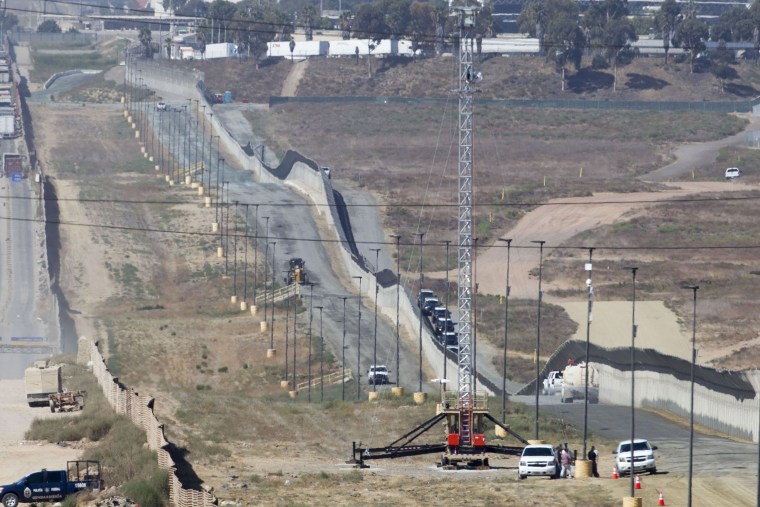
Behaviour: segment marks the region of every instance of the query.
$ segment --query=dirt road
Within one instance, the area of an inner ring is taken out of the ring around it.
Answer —
[[[5,484],[17,480],[23,476],[41,468],[56,469],[65,468],[67,460],[76,460],[82,451],[69,447],[64,447],[54,444],[24,441],[24,435],[30,426],[34,418],[61,418],[70,416],[63,414],[53,414],[44,407],[31,408],[26,404],[23,380],[0,380],[0,426],[3,430],[0,435],[0,484]]]
[[[536,240],[545,240],[544,258],[551,254],[552,248],[563,245],[570,239],[580,233],[602,225],[610,224],[626,215],[654,205],[651,201],[685,197],[696,193],[734,191],[754,189],[758,186],[736,183],[729,185],[724,182],[684,182],[670,184],[669,189],[661,192],[649,192],[625,194],[613,193],[597,193],[590,197],[572,198],[553,200],[529,213],[511,230],[502,232],[499,236],[513,238],[510,263],[510,276],[511,296],[518,298],[535,298],[537,293],[537,280],[530,276],[530,270],[537,269],[539,262],[538,246],[530,242]],[[478,272],[488,274],[477,279],[481,292],[495,295],[504,294],[506,274],[506,247],[501,243],[484,250],[477,258]],[[427,276],[443,277],[446,273],[434,273]],[[551,288],[551,284],[544,284],[544,290]]]

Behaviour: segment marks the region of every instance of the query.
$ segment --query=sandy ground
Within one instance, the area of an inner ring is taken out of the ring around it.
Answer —
[[[597,193],[590,197],[558,199],[539,207],[522,218],[514,228],[497,236],[513,239],[510,257],[510,275],[511,297],[522,298],[536,298],[537,280],[530,275],[530,271],[538,268],[539,258],[538,247],[530,242],[544,239],[544,259],[551,255],[551,249],[562,245],[581,232],[603,225],[611,224],[625,215],[642,210],[651,204],[642,201],[664,200],[674,198],[682,198],[692,194],[710,192],[740,191],[757,188],[758,186],[742,184],[728,185],[724,182],[684,182],[669,185],[669,189],[661,192],[648,192],[624,194],[616,193]],[[483,251],[477,258],[478,272],[489,274],[478,278],[480,292],[497,295],[505,293],[506,267],[506,247],[502,242]],[[578,204],[557,206],[550,205],[557,202]],[[543,290],[548,291],[553,287],[545,282]],[[445,276],[445,273],[434,273],[427,276]]]
[[[660,301],[636,301],[637,330],[636,347],[656,349],[662,353],[690,361],[691,355],[690,335],[684,331],[678,323],[675,314]],[[630,301],[610,301],[608,302],[594,302],[590,341],[601,346],[609,348],[618,347],[629,347],[631,342],[631,316],[632,306]],[[560,302],[570,317],[580,324],[574,336],[577,340],[585,340],[587,307],[587,302]]]
[[[34,418],[55,418],[70,417],[66,414],[53,414],[45,407],[38,407],[32,408],[26,403],[23,380],[0,380],[0,436],[0,454],[3,458],[0,462],[0,485],[15,481],[27,474],[43,468],[54,469],[61,469],[65,468],[67,460],[76,460],[82,451],[69,447],[64,447],[54,444],[24,441],[24,435]]]

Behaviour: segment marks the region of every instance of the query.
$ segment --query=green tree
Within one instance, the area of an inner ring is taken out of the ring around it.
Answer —
[[[410,6],[410,17],[409,30],[412,43],[415,50],[421,45],[432,42],[432,36],[435,32],[435,17],[434,8],[432,4],[428,2],[415,1]]]
[[[550,59],[556,60],[558,54],[563,55],[562,59],[569,58],[568,62],[578,62],[579,67],[583,48],[585,44],[579,42],[579,31],[581,39],[586,39],[578,25],[579,11],[577,3],[572,0],[532,0],[523,9],[518,17],[518,23],[521,31],[526,32],[532,37],[539,38],[539,51]],[[580,53],[576,54],[575,49],[581,49]]]
[[[148,58],[152,57],[152,36],[151,31],[148,27],[140,29],[138,37],[139,42],[143,46],[144,56]]]
[[[238,13],[238,6],[235,4],[226,0],[215,0],[208,6],[207,15],[208,21],[217,33],[216,37],[212,36],[212,41],[221,42],[229,42],[235,35],[229,31],[231,21],[235,18]],[[241,8],[241,14],[245,14]]]
[[[723,12],[719,17],[718,21],[712,27],[710,31],[710,38],[714,41],[736,42],[747,41],[752,41],[754,25],[751,17],[747,16],[747,11],[744,7],[734,6]]]
[[[612,63],[617,63],[618,55],[630,49],[630,43],[638,39],[634,27],[628,17],[629,13],[626,0],[604,0],[601,2],[591,3],[583,18],[583,22],[592,46],[595,48],[595,53],[604,57],[608,66]]]
[[[384,38],[403,38],[407,32],[411,20],[410,9],[410,4],[409,0],[381,0],[380,7],[384,13],[384,20],[389,32]]]
[[[273,4],[257,4],[249,0],[238,3],[238,9],[231,23],[231,27],[234,39],[238,46],[238,54],[252,54],[258,69],[260,57],[266,53],[267,43],[272,41],[277,37],[289,37],[292,32],[292,25],[290,16],[280,10]]]
[[[62,32],[61,28],[56,21],[52,20],[46,20],[39,25],[36,32],[43,33],[60,33]]]
[[[671,43],[681,16],[681,6],[674,0],[664,0],[655,16],[656,25],[661,33],[665,55],[665,63],[667,66],[668,60],[668,55]]]
[[[176,12],[183,7],[184,7],[188,0],[162,0],[162,4],[163,8],[167,11]]]
[[[681,47],[689,52],[690,64],[690,72],[693,73],[696,56],[705,49],[705,42],[710,34],[707,25],[702,21],[694,17],[689,17],[681,23],[677,30],[673,39],[673,42],[676,47]]]
[[[576,71],[580,69],[583,50],[585,46],[586,37],[583,31],[574,18],[570,17],[565,17],[560,16],[551,19],[547,25],[544,40],[547,58],[554,62],[556,70],[561,74],[562,84],[561,88],[564,92],[565,86],[565,74],[567,65],[572,64]]]
[[[355,10],[353,24],[353,35],[357,38],[367,38],[375,40],[377,42],[387,37],[389,29],[385,21],[384,14],[379,4],[370,4],[366,3],[358,6]]]
[[[18,17],[14,14],[10,14],[5,11],[0,19],[0,28],[4,31],[10,30],[15,26],[17,26],[19,22]]]
[[[734,52],[726,47],[726,43],[721,41],[717,49],[711,54],[710,63],[710,71],[716,78],[723,93],[726,93],[726,85],[727,81],[739,78],[737,71],[731,65],[735,63]]]

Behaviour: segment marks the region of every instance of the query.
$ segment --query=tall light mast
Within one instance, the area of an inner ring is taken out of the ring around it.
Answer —
[[[459,439],[462,446],[472,446],[472,411],[474,407],[473,376],[473,319],[472,310],[474,293],[473,288],[473,139],[472,123],[474,83],[480,80],[480,74],[476,75],[473,69],[473,33],[477,9],[470,7],[459,8],[460,28],[459,51],[459,116],[458,213],[458,299],[459,321],[458,384],[458,404],[460,411]]]

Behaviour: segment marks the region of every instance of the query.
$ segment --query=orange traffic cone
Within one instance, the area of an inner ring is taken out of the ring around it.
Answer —
[[[660,491],[659,495],[658,506],[665,506],[665,503],[664,498],[662,493]]]
[[[639,476],[637,475],[635,479],[635,489],[642,489],[641,482]]]
[[[612,475],[612,479],[618,479],[619,475],[618,474],[618,470],[616,466],[613,466]]]

